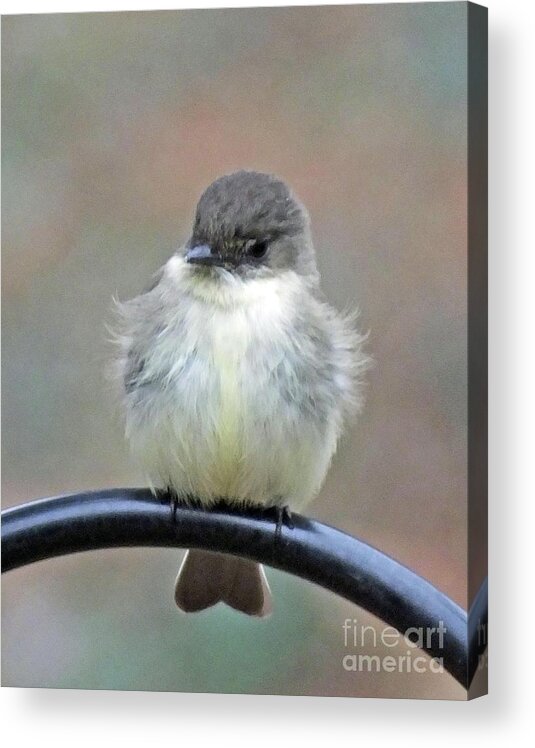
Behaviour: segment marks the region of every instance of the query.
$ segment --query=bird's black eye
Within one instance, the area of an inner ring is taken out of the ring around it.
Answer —
[[[256,259],[261,259],[266,255],[268,248],[268,244],[267,240],[252,240],[247,243],[246,253],[249,256]]]

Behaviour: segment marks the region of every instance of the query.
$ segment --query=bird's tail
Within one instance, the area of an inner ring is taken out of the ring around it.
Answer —
[[[268,615],[272,609],[272,599],[268,583],[262,566],[255,562],[232,556],[201,550],[188,550],[179,571],[175,586],[175,601],[178,607],[185,612],[195,612],[211,607],[219,602],[223,602],[235,609],[248,615],[262,617]]]

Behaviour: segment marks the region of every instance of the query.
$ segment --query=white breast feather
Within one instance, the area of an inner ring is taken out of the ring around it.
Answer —
[[[153,486],[172,486],[180,496],[190,495],[208,503],[220,497],[267,505],[278,503],[300,508],[318,492],[336,447],[340,424],[340,413],[335,412],[321,431],[295,418],[270,375],[287,355],[288,325],[299,288],[299,280],[290,273],[283,278],[258,279],[244,283],[229,275],[228,283],[198,282],[180,257],[175,256],[168,262],[165,272],[179,294],[190,294],[186,315],[174,331],[172,318],[156,343],[147,365],[159,380],[164,372],[166,385],[160,392],[148,392],[145,401],[127,409],[127,435],[133,452],[144,466]],[[263,371],[254,377],[249,365],[251,350],[263,350]],[[127,335],[123,341],[125,349],[133,342]]]

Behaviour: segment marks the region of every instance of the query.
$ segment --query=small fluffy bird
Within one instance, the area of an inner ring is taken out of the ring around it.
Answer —
[[[145,293],[119,305],[118,339],[120,352],[117,369],[123,396],[127,438],[136,460],[143,466],[153,489],[165,489],[182,501],[196,501],[207,507],[223,500],[230,504],[301,509],[318,493],[333,457],[346,415],[361,404],[361,374],[368,363],[351,317],[341,316],[322,299],[307,211],[284,182],[273,176],[252,171],[241,171],[219,178],[208,187],[198,202],[191,238],[169,259]],[[271,610],[271,597],[262,566],[247,559],[192,549],[186,555],[176,580],[175,601],[186,613],[204,609],[221,601],[249,615],[264,616]]]

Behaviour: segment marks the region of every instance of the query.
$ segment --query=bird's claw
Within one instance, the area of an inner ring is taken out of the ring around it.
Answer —
[[[290,529],[294,528],[291,511],[287,505],[276,507],[276,525],[275,536],[277,540],[281,538],[283,525],[284,525]]]
[[[169,504],[170,502],[171,515],[173,523],[176,523],[176,517],[179,504],[178,496],[174,492],[170,494]]]

